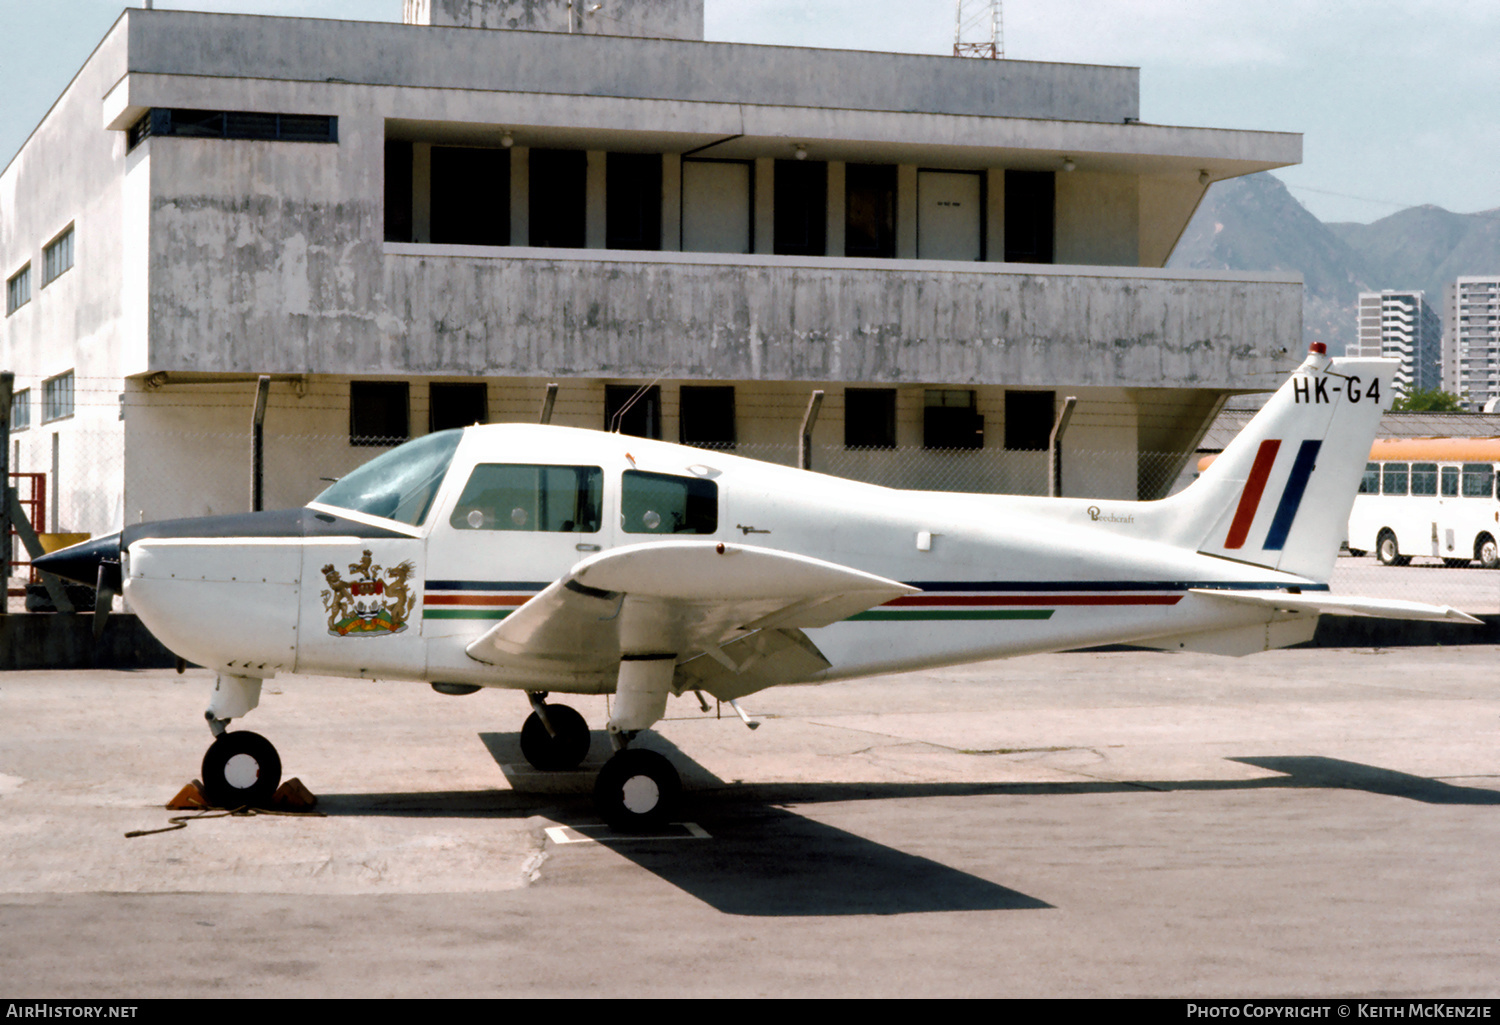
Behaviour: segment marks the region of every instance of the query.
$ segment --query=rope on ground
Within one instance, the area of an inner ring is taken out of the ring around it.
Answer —
[[[131,831],[124,834],[125,838],[133,838],[163,833],[186,828],[189,822],[202,819],[225,817],[231,816],[246,817],[265,815],[297,817],[326,817],[326,813],[315,811],[288,811],[242,806],[235,809],[206,809],[190,815],[173,816],[168,820],[171,825],[156,829]]]

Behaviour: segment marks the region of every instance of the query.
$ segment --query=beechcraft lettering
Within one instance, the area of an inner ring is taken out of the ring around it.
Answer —
[[[1329,393],[1340,394],[1341,386],[1335,383],[1330,385],[1328,377],[1320,377],[1313,379],[1303,378],[1293,380],[1294,402],[1299,403],[1327,404],[1333,401]],[[1380,378],[1375,378],[1370,381],[1368,388],[1364,388],[1361,377],[1357,376],[1345,376],[1347,395],[1350,402],[1367,401],[1378,405],[1381,400]]]
[[[265,801],[280,781],[280,760],[269,740],[228,726],[258,706],[264,680],[289,673],[424,682],[446,696],[504,687],[526,692],[533,708],[519,732],[522,754],[541,771],[575,769],[587,759],[594,740],[582,715],[551,694],[610,695],[606,733],[612,752],[599,770],[594,795],[607,821],[622,830],[655,825],[671,814],[680,778],[669,760],[634,741],[666,716],[670,702],[734,701],[774,685],[806,684],[1110,643],[1240,655],[1308,640],[1323,613],[1476,622],[1449,607],[1329,594],[1329,579],[1397,361],[1329,358],[1317,347],[1218,459],[1182,492],[1152,503],[894,490],[702,449],[573,428],[498,423],[430,434],[389,451],[344,477],[301,509],[138,525],[36,560],[37,568],[99,587],[101,609],[118,593],[169,649],[218,673],[205,716],[215,738],[203,760],[202,780],[215,802],[232,807]]]

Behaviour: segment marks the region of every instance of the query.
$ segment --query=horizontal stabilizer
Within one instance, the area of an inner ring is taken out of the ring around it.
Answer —
[[[1333,595],[1325,593],[1302,594],[1280,593],[1256,593],[1194,588],[1190,593],[1228,602],[1290,612],[1411,620],[1438,621],[1483,625],[1481,620],[1446,605],[1441,606],[1403,600]]]

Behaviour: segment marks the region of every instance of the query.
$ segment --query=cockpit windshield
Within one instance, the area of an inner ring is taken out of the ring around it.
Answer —
[[[315,502],[386,518],[413,526],[420,526],[427,516],[462,435],[462,430],[455,429],[430,434],[402,445],[372,460],[344,477],[316,497]]]

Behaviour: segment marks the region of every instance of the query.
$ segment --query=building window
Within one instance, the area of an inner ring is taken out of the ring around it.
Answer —
[[[896,165],[847,164],[846,169],[846,228],[845,255],[849,257],[870,257],[889,258],[895,256],[896,240],[897,171]]]
[[[510,150],[434,146],[431,150],[431,171],[430,238],[432,243],[489,246],[508,246],[510,238]]]
[[[1005,171],[1004,234],[1005,262],[1052,264],[1054,259],[1055,209],[1055,174],[1051,172],[1009,171]]]
[[[10,429],[15,432],[29,428],[31,420],[31,398],[29,389],[23,389],[13,394],[11,403],[10,420]]]
[[[735,418],[735,391],[733,386],[681,386],[679,397],[679,430],[681,443],[706,448],[733,449],[736,443]]]
[[[628,435],[656,439],[661,439],[660,407],[660,387],[655,385],[645,388],[632,385],[606,385],[604,429]]]
[[[74,265],[74,229],[71,225],[43,249],[43,287],[49,284]]]
[[[983,417],[977,413],[976,393],[971,390],[945,389],[932,389],[925,392],[924,425],[924,449],[982,449],[984,442]]]
[[[1007,450],[1020,451],[1044,451],[1048,449],[1055,415],[1055,391],[1006,391],[1005,396],[1005,431],[1004,446]]]
[[[537,247],[584,248],[586,244],[586,195],[587,157],[584,151],[532,149],[529,154],[529,245]]]
[[[827,163],[819,161],[776,160],[774,174],[774,227],[773,252],[778,255],[811,256],[826,256],[827,208]]]
[[[429,388],[429,432],[435,432],[448,429],[461,428],[488,422],[487,385],[482,382],[466,382],[462,383],[432,383]]]
[[[47,380],[43,384],[43,423],[70,417],[74,414],[74,373],[71,371]]]
[[[413,171],[414,149],[410,141],[387,139],[385,143],[385,176],[384,205],[385,241],[410,243],[414,240],[413,203]]]
[[[7,317],[31,300],[31,267],[29,262],[7,281]]]
[[[662,157],[658,154],[608,153],[606,159],[606,248],[613,249],[655,251],[661,248]]]
[[[353,381],[350,385],[350,444],[356,446],[387,446],[406,441],[410,436],[409,397],[409,384],[403,381]]]
[[[293,142],[337,143],[337,116],[167,108],[153,108],[127,130],[127,145],[131,150],[152,136],[164,136]]]
[[[844,442],[846,448],[863,448],[892,449],[896,447],[896,389],[845,389]]]

